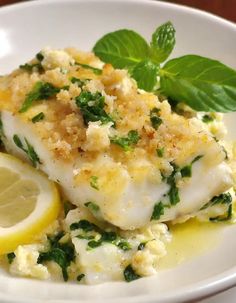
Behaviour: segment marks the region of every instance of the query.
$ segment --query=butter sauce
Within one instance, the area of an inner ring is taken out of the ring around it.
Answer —
[[[172,268],[184,262],[202,254],[218,245],[220,241],[220,235],[219,230],[222,230],[223,225],[227,225],[224,223],[200,222],[195,219],[191,219],[186,222],[178,224],[170,224],[169,226],[172,239],[166,246],[167,252],[166,256],[160,260],[159,269],[165,269]]]

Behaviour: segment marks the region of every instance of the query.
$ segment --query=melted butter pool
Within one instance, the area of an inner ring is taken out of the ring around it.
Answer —
[[[200,222],[195,219],[192,219],[184,223],[172,225],[172,224],[169,225],[170,231],[172,238],[171,242],[166,244],[167,253],[165,257],[160,260],[159,268],[162,269],[173,268],[173,267],[202,254],[212,249],[217,246],[220,242],[220,240],[223,229],[227,224],[224,223]]]

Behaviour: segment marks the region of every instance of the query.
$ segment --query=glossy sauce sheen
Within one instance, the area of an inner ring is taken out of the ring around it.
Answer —
[[[220,241],[222,228],[227,224],[224,223],[200,222],[195,219],[192,219],[184,223],[172,225],[172,224],[169,225],[172,236],[171,242],[167,244],[166,248],[167,250],[167,254],[164,258],[160,260],[159,268],[162,269],[172,268],[180,264],[204,253],[212,249],[218,245]]]

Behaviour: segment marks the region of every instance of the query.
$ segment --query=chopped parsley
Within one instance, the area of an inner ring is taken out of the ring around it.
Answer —
[[[161,202],[157,203],[154,206],[153,212],[151,218],[151,220],[159,220],[160,218],[164,213],[164,204]]]
[[[203,157],[203,155],[198,155],[200,156],[195,157],[190,164],[187,165],[183,167],[180,171],[182,177],[191,177],[192,175],[192,164],[194,163]]]
[[[127,135],[127,136],[124,137],[114,136],[110,138],[111,143],[118,145],[126,151],[128,151],[132,150],[133,146],[139,142],[140,137],[137,131],[135,130],[130,130]]]
[[[78,86],[78,87],[82,88],[86,83],[88,80],[89,79],[82,80],[78,78],[74,77],[73,77],[70,79],[73,84],[77,84]]]
[[[38,165],[36,164],[41,164],[40,160],[32,145],[30,144],[26,138],[24,138],[25,144],[26,145],[25,148],[21,140],[18,135],[15,134],[13,137],[13,140],[17,147],[24,151],[25,152],[35,168]]]
[[[57,94],[60,90],[61,89],[57,88],[51,84],[52,83],[37,81],[39,82],[36,82],[32,90],[27,94],[24,102],[22,106],[19,111],[21,113],[23,113],[27,111],[32,105],[34,101],[40,101],[38,100],[48,99],[53,96]]]
[[[63,205],[64,207],[64,211],[65,217],[67,215],[69,211],[75,208],[74,204],[73,206],[69,201],[64,201]]]
[[[30,73],[34,70],[32,69],[36,69],[40,72],[44,71],[43,70],[43,68],[41,64],[42,63],[36,63],[32,64],[26,63],[24,64],[19,66],[19,68],[26,71]]]
[[[161,158],[164,156],[164,147],[156,149],[157,156]]]
[[[70,226],[70,230],[73,230],[80,229],[84,232],[81,236],[80,234],[76,236],[77,238],[89,240],[87,249],[90,250],[94,248],[96,248],[100,246],[104,243],[110,243],[117,246],[118,247],[123,250],[126,251],[131,249],[130,244],[122,238],[118,236],[116,232],[112,231],[103,231],[101,228],[87,220],[81,220],[78,222],[72,223]],[[97,233],[101,237],[97,240],[94,240],[95,236],[88,233],[91,232],[93,232],[92,231]]]
[[[177,185],[176,187],[176,182],[175,178],[176,174],[178,171],[178,167],[173,163],[172,162],[173,171],[169,177],[167,177],[167,182],[170,186],[170,189],[168,193],[171,205],[175,205],[180,202],[179,191]]]
[[[80,282],[85,276],[85,274],[81,273],[83,274],[78,275],[77,277],[77,281]]]
[[[104,109],[105,105],[105,97],[99,92],[97,92],[93,94],[91,92],[87,91],[82,91],[78,97],[76,97],[76,104],[80,109],[85,124],[88,125],[89,122],[100,121],[104,124],[105,124],[112,121],[114,125],[114,120],[108,115]]]
[[[150,119],[152,126],[156,131],[160,125],[161,125],[163,121],[162,120],[159,116],[160,109],[156,108],[153,108],[150,112]]]
[[[73,244],[71,242],[63,243],[63,244],[59,242],[60,240],[64,235],[64,233],[60,233],[53,237],[48,237],[48,238],[50,245],[50,249],[46,252],[42,252],[40,253],[38,258],[37,263],[43,263],[49,261],[53,261],[57,263],[61,268],[64,281],[68,281],[68,274],[67,269],[75,258],[75,252]]]
[[[205,123],[209,123],[215,120],[214,119],[212,116],[211,116],[207,114],[206,114],[202,117],[202,121]]]
[[[43,61],[44,57],[42,53],[40,52],[36,54],[36,58],[39,62]]]
[[[98,212],[100,209],[98,205],[93,202],[88,202],[84,204],[87,208],[93,212]]]
[[[102,70],[98,68],[93,67],[89,65],[77,62],[75,64],[83,68],[91,70],[95,73],[93,74],[100,75],[102,74]]]
[[[96,176],[91,176],[90,179],[90,186],[95,189],[98,190],[99,190],[98,183],[98,177]]]
[[[212,207],[218,204],[226,205],[227,206],[227,210],[226,214],[220,216],[209,218],[209,220],[213,222],[226,221],[231,219],[232,215],[232,197],[230,193],[223,193],[218,196],[213,197],[213,198],[200,209],[201,210],[208,209],[206,208]]]
[[[45,118],[45,114],[42,112],[40,112],[40,113],[34,116],[34,117],[30,120],[34,123],[38,122],[44,119]]]
[[[14,252],[9,253],[7,255],[8,263],[11,264],[12,264],[12,263],[16,256]]]
[[[137,250],[143,250],[145,248],[146,244],[146,242],[141,242],[138,246]]]
[[[141,276],[135,273],[135,272],[131,265],[128,265],[125,269],[123,273],[124,274],[124,278],[126,282],[130,282],[135,280],[141,278]]]

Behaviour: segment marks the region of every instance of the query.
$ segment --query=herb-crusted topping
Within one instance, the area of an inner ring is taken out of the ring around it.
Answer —
[[[106,112],[104,108],[105,106],[105,98],[100,92],[96,92],[95,95],[88,91],[82,91],[78,97],[76,97],[76,104],[80,109],[83,116],[84,122],[87,126],[89,121],[95,122],[96,121],[100,121],[104,124],[105,124],[109,122],[113,122],[114,124],[114,121]]]
[[[140,137],[137,131],[135,130],[130,130],[127,135],[128,136],[123,137],[115,136],[110,138],[111,143],[118,145],[126,151],[128,151],[132,150],[133,146],[139,142]]]
[[[126,282],[130,282],[135,280],[141,278],[141,276],[135,273],[135,272],[131,265],[128,265],[125,269],[123,275],[124,273],[124,278]]]
[[[38,166],[37,165],[37,164],[41,164],[40,160],[32,145],[30,144],[26,138],[24,138],[25,143],[26,147],[25,148],[21,140],[18,135],[15,134],[13,137],[13,140],[17,147],[24,151],[27,155],[31,161],[34,167]]]
[[[78,86],[78,87],[82,88],[89,80],[88,79],[82,80],[78,78],[74,77],[73,77],[70,79],[73,84],[77,84]]]
[[[19,112],[22,113],[26,112],[32,105],[33,102],[45,99],[48,99],[53,96],[57,94],[60,90],[60,89],[55,87],[50,83],[38,81],[39,82],[36,82],[32,90],[32,91],[27,94],[24,102]]]
[[[155,204],[151,218],[151,220],[159,220],[160,218],[164,213],[164,204],[161,202]]]
[[[34,117],[30,120],[34,123],[38,122],[44,119],[45,118],[45,114],[42,112],[40,112],[40,113],[34,116]]]

